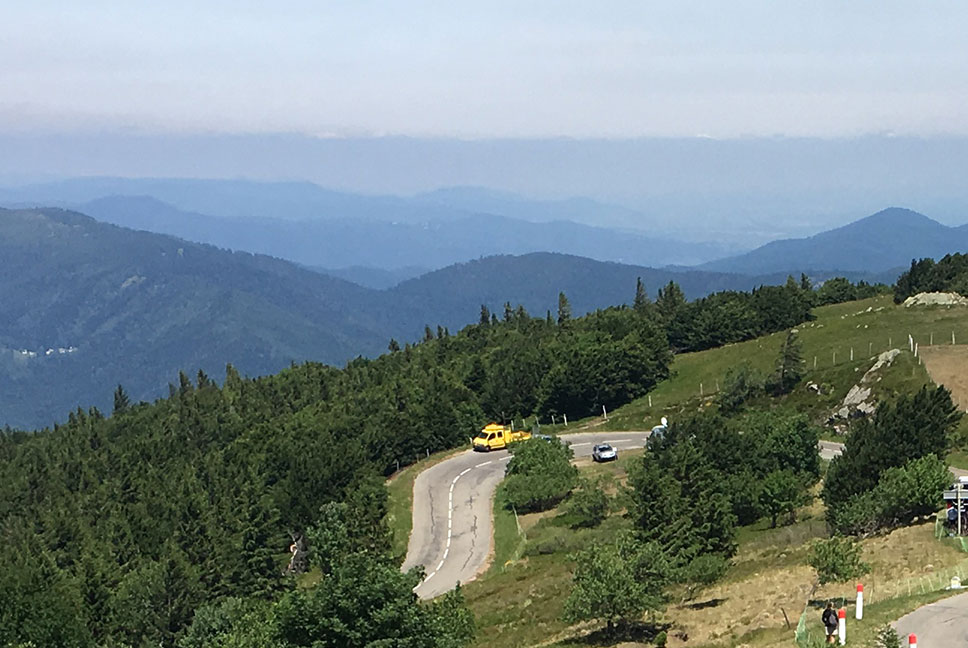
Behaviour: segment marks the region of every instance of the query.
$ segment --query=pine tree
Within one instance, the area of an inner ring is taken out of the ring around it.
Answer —
[[[800,289],[807,292],[812,292],[813,288],[810,278],[804,273],[801,273],[800,282]]]
[[[791,329],[787,334],[776,363],[776,370],[770,384],[771,390],[776,394],[787,394],[799,383],[802,378],[804,370],[800,343],[795,332]]]
[[[114,393],[114,401],[113,414],[116,415],[123,413],[130,407],[130,400],[126,392],[120,383]]]
[[[564,292],[560,292],[558,299],[558,313],[557,322],[560,327],[570,320],[572,315],[569,301]]]
[[[645,287],[640,276],[637,280],[636,290],[633,307],[634,310],[641,315],[647,314],[649,309],[650,303]]]
[[[670,281],[664,288],[660,288],[657,295],[655,306],[661,321],[667,328],[675,318],[686,306],[686,300],[684,294],[676,282]]]

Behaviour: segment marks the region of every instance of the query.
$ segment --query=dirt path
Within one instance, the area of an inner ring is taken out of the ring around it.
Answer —
[[[937,345],[926,347],[920,347],[918,351],[931,378],[935,383],[943,385],[951,391],[953,401],[963,411],[968,411],[968,345]]]

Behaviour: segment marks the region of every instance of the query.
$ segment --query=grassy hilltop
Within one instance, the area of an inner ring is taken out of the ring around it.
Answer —
[[[478,645],[493,648],[520,646],[616,646],[592,624],[570,626],[561,619],[564,601],[571,590],[574,553],[594,542],[609,539],[630,526],[622,494],[628,470],[642,453],[625,452],[618,463],[606,466],[578,462],[584,476],[603,479],[604,489],[615,497],[609,517],[597,529],[569,529],[566,516],[559,509],[519,517],[518,521],[503,508],[501,490],[496,503],[496,559],[487,575],[465,586],[465,595],[478,620]],[[725,577],[691,602],[673,601],[658,621],[668,623],[669,646],[727,646],[774,647],[793,645],[793,633],[806,602],[853,596],[853,584],[825,586],[812,593],[814,573],[808,563],[811,542],[827,535],[823,503],[817,499],[797,511],[797,523],[772,529],[767,518],[738,530],[739,548]],[[813,422],[822,423],[873,364],[875,355],[896,347],[902,351],[891,365],[880,370],[871,384],[875,402],[915,391],[932,380],[925,366],[908,350],[909,333],[922,349],[934,343],[931,361],[951,350],[951,340],[968,343],[968,308],[896,306],[889,295],[816,309],[814,319],[797,328],[807,372],[799,385],[785,397],[758,396],[748,407],[806,412]],[[873,569],[865,579],[868,594],[867,621],[854,629],[853,641],[870,638],[877,627],[939,596],[936,591],[951,576],[968,568],[965,554],[953,542],[936,540],[933,521],[900,529],[863,541],[864,556]],[[765,374],[772,371],[785,336],[779,332],[750,341],[675,357],[670,376],[646,396],[610,413],[607,422],[600,417],[549,429],[562,433],[579,428],[612,431],[649,429],[662,416],[674,418],[703,409],[715,409],[715,391],[729,368],[746,362]],[[819,612],[808,607],[805,613],[808,631],[819,632]],[[623,646],[651,645],[650,636],[627,637]],[[955,451],[948,462],[964,463],[963,454]],[[820,395],[806,386],[811,382],[821,386]],[[963,419],[958,437],[963,439],[966,425]]]
[[[889,295],[817,308],[814,320],[797,327],[806,369],[803,381],[790,396],[775,402],[763,401],[763,405],[795,408],[819,418],[832,411],[873,362],[873,356],[896,347],[903,352],[889,368],[879,373],[882,379],[874,385],[874,398],[913,391],[930,381],[928,374],[909,351],[908,334],[920,347],[950,345],[953,331],[957,345],[968,344],[968,308],[924,307],[905,308],[894,304]],[[710,402],[729,368],[747,362],[764,373],[772,371],[785,336],[782,332],[696,353],[677,354],[672,366],[672,377],[658,385],[651,393],[652,408],[648,397],[640,399],[610,414],[602,429],[611,430],[642,429],[657,424],[662,415],[671,417]],[[807,391],[805,386],[809,381],[823,386],[823,394],[817,395]],[[700,398],[700,383],[705,396]]]

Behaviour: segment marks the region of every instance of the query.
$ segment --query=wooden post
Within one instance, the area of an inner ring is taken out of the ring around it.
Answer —
[[[933,332],[931,332],[929,336],[929,346],[933,346]]]
[[[869,358],[872,354],[872,342],[869,342],[869,354],[868,352]]]
[[[817,356],[814,356],[813,363],[813,369],[816,370],[817,366]]]
[[[651,409],[653,405],[652,402],[652,397],[650,393],[648,396],[648,398],[649,408]]]
[[[701,381],[699,384],[700,397],[701,396],[702,398],[703,394],[703,385]]]
[[[603,414],[604,419],[607,420],[607,412],[605,407],[603,404],[602,408]]]
[[[836,351],[834,351],[833,354],[833,364],[836,365]]]

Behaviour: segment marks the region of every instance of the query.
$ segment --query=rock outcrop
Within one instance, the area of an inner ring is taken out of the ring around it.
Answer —
[[[876,403],[872,397],[873,391],[872,385],[880,379],[878,375],[880,370],[891,365],[895,359],[901,352],[895,348],[878,355],[876,360],[869,370],[865,373],[858,383],[851,387],[840,406],[827,420],[827,424],[832,426],[840,431],[844,422],[850,419],[871,415],[876,409]]]
[[[907,298],[903,303],[904,307],[921,306],[932,306],[936,305],[951,306],[968,306],[968,298],[957,293],[935,292],[924,292]]]

